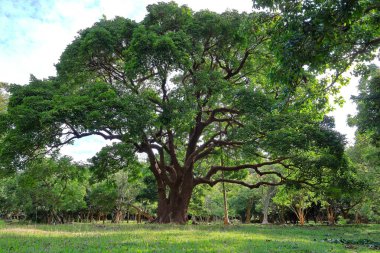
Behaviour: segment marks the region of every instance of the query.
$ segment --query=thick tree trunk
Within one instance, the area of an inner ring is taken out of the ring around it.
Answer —
[[[182,190],[182,192],[170,189],[168,198],[159,198],[158,203],[157,217],[155,222],[162,223],[171,223],[184,224],[188,221],[188,217],[187,213],[190,200],[191,196],[191,191],[187,190]]]
[[[188,216],[187,212],[194,186],[193,177],[193,164],[190,162],[183,167],[179,164],[176,157],[172,131],[168,131],[169,145],[169,151],[172,164],[169,166],[165,165],[164,153],[160,152],[160,161],[158,162],[149,144],[143,145],[143,147],[147,153],[150,164],[150,169],[154,175],[156,180],[158,197],[157,218],[152,221],[158,223],[168,223],[185,224],[188,220]]]
[[[157,217],[153,222],[162,223],[167,223],[186,224],[188,220],[188,213],[187,213],[193,189],[192,174],[191,177],[187,177],[184,181],[177,183],[173,186],[168,189],[168,195],[166,189],[158,188],[158,202]]]

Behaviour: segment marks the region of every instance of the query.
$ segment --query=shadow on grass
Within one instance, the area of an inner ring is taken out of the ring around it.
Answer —
[[[248,225],[226,227],[222,226],[188,226],[127,224],[99,226],[95,224],[69,224],[53,226],[42,225],[32,226],[7,226],[0,229],[0,252],[349,252],[353,249],[357,252],[368,251],[365,247],[356,246],[352,249],[346,248],[344,244],[332,244],[323,240],[327,237],[333,238],[344,237],[345,239],[371,237],[375,242],[379,236],[380,226],[371,226],[362,228],[344,227],[291,227]]]

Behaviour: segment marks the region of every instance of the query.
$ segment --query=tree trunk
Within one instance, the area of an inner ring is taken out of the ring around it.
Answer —
[[[193,181],[193,173],[192,167],[186,169],[182,168],[177,170],[185,173],[177,176],[176,181],[169,185],[165,183],[162,179],[160,175],[155,175],[157,184],[158,200],[157,214],[157,218],[152,221],[158,223],[167,223],[186,224],[188,220],[188,216],[187,212],[194,186]],[[151,166],[156,166],[156,164],[152,162]]]
[[[361,224],[362,223],[361,214],[360,216],[359,212],[355,212],[355,224]]]
[[[154,175],[156,180],[158,197],[157,218],[151,221],[157,223],[167,223],[186,224],[188,220],[188,216],[187,213],[194,185],[193,164],[189,163],[185,167],[181,167],[176,159],[173,145],[173,140],[170,139],[172,147],[171,148],[172,152],[171,156],[175,160],[172,168],[173,172],[168,175],[166,166],[164,160],[160,158],[160,164],[157,160],[152,150],[148,148],[146,149],[149,161],[150,161],[150,169]],[[169,133],[169,137],[171,138]]]
[[[330,225],[334,225],[335,223],[335,214],[334,209],[330,204],[327,208],[327,212],[328,224]]]
[[[279,218],[278,216],[279,220],[280,225],[281,224],[285,224],[286,222],[284,212],[285,214],[284,206],[280,206],[279,208],[279,212],[278,212],[279,214]]]
[[[298,208],[298,216],[300,224],[300,225],[304,225],[305,223],[305,213],[303,208]]]
[[[262,224],[269,224],[268,219],[268,214],[270,201],[275,191],[275,187],[274,186],[270,186],[267,190],[263,200],[263,219]]]
[[[228,215],[228,210],[227,195],[225,187],[225,183],[223,182],[222,181],[223,197],[224,213],[224,225],[230,225],[230,223]],[[224,171],[222,171],[222,179],[224,179]],[[223,164],[223,159],[222,161],[222,166]]]
[[[300,225],[304,225],[305,224],[305,220],[306,214],[305,209],[299,206],[291,208],[296,215],[298,219]]]
[[[191,189],[182,189],[182,191],[175,189],[170,189],[168,197],[163,197],[162,194],[159,194],[157,214],[157,218],[153,222],[164,223],[169,223],[186,224],[188,220],[188,216],[187,213],[192,191],[192,186]]]
[[[123,212],[120,210],[115,210],[112,218],[112,223],[118,223],[123,220]]]
[[[344,209],[342,208],[341,210],[342,216],[344,219],[348,219],[349,217],[349,213],[350,209]]]
[[[254,199],[254,197],[253,199],[252,197],[248,199],[246,208],[245,219],[246,217],[245,222],[245,223],[249,224],[251,221],[251,212]]]
[[[263,217],[262,224],[269,224],[268,219],[268,214],[267,210],[264,209],[263,212]]]

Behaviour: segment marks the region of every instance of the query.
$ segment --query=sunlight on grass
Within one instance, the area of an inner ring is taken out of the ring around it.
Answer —
[[[97,224],[70,224],[51,226],[53,225],[19,225],[15,224],[5,225],[0,225],[0,252],[376,252],[365,247],[356,246],[352,249],[348,249],[342,244],[334,244],[323,241],[326,237],[351,239],[356,238],[368,238],[375,241],[380,241],[380,225],[356,227],[329,227],[325,226],[303,227],[294,226],[290,227],[250,225],[231,226],[227,227],[216,225],[184,226],[140,224],[129,224],[123,223],[118,225],[112,224],[101,225]]]

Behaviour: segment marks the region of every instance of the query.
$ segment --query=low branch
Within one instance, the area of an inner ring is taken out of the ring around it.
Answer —
[[[279,164],[283,161],[289,158],[287,157],[282,157],[284,158],[279,158],[275,160],[256,164],[246,164],[235,166],[212,166],[204,178],[208,180],[215,174],[219,171],[238,171],[244,169],[254,169],[257,174],[261,176],[271,174],[276,175],[282,179],[284,179],[284,178],[281,173],[275,171],[271,171],[263,172],[259,171],[258,168],[268,165]]]
[[[285,182],[286,181],[282,180],[278,182],[268,182],[264,181],[253,184],[250,184],[243,181],[230,179],[226,179],[208,180],[204,178],[198,178],[194,180],[194,185],[203,184],[207,184],[211,186],[212,187],[218,183],[225,182],[225,183],[229,183],[241,185],[251,189],[256,188],[258,188],[263,185],[277,186],[285,184]]]

